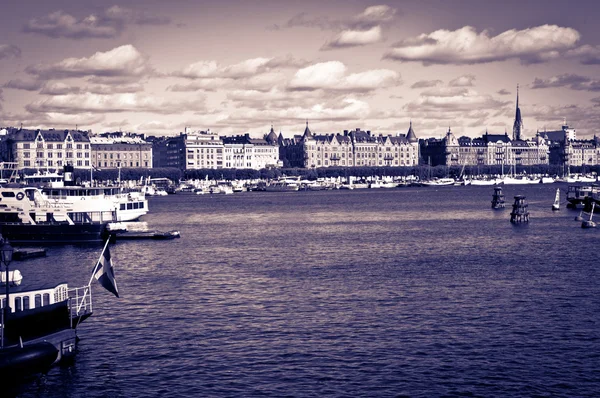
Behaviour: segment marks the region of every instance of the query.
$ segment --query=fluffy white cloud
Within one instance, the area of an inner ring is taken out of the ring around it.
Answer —
[[[360,30],[345,30],[340,33],[333,39],[322,47],[322,50],[360,46],[380,42],[382,39],[382,31],[380,26],[375,26],[370,29],[362,31]]]
[[[296,59],[290,55],[269,58],[259,57],[245,60],[236,64],[223,66],[219,65],[215,60],[203,60],[189,65],[181,70],[172,73],[172,76],[193,79],[242,79],[255,77],[257,75],[267,73],[277,69],[292,68],[301,67],[307,65],[306,61]]]
[[[51,112],[67,114],[75,114],[80,112],[99,113],[144,112],[148,112],[160,114],[179,114],[189,111],[200,111],[205,109],[205,97],[200,97],[168,100],[158,96],[152,96],[145,94],[136,93],[114,94],[108,95],[84,93],[86,94],[71,93],[63,95],[58,95],[43,99],[39,99],[25,107],[30,112]]]
[[[535,63],[558,57],[560,53],[571,49],[581,37],[575,29],[562,27],[555,25],[543,25],[536,27],[520,30],[512,29],[492,37],[486,29],[479,34],[474,27],[468,26],[452,31],[441,29],[428,34],[423,34],[396,44],[393,49],[383,56],[387,59],[402,61],[417,61],[426,64],[473,64],[514,59],[518,59],[523,63]]]
[[[4,58],[19,57],[20,57],[21,53],[21,52],[20,48],[14,45],[0,44],[0,60]]]
[[[394,86],[401,84],[400,74],[394,71],[385,69],[371,70],[354,74],[346,75],[347,68],[342,62],[336,61],[330,61],[312,65],[297,71],[289,84],[289,88],[293,90],[314,90],[321,89],[351,91],[371,91],[375,89]]]
[[[147,57],[142,54],[132,45],[124,45],[105,52],[97,52],[93,55],[89,57],[79,58],[67,58],[60,62],[48,65],[44,64],[33,65],[26,68],[26,71],[31,74],[46,79],[58,79],[89,76],[103,78],[140,78],[148,76],[154,72],[150,65]]]
[[[162,25],[169,24],[170,20],[167,18],[146,13],[148,12],[124,8],[115,5],[98,14],[92,14],[79,19],[65,12],[60,10],[39,18],[31,19],[23,28],[24,32],[40,34],[48,37],[55,38],[83,39],[88,38],[114,38],[119,36],[125,29],[129,25]]]

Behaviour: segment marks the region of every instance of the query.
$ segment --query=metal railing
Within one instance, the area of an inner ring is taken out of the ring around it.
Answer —
[[[71,316],[72,318],[92,313],[92,295],[91,287],[90,285],[77,288],[72,288],[68,290],[68,296],[71,301]]]

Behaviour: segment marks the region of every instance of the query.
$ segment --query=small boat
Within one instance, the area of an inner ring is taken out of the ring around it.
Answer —
[[[437,178],[439,179],[435,179],[423,181],[420,183],[424,186],[453,186],[455,182],[456,181],[452,178]]]
[[[500,209],[505,208],[505,197],[502,191],[502,187],[495,187],[494,189],[494,193],[492,197],[491,206],[494,209]]]
[[[556,191],[555,199],[554,203],[552,205],[552,209],[553,211],[557,211],[560,210],[560,190],[558,187]]]
[[[592,203],[592,208],[590,214],[589,220],[586,220],[582,221],[582,228],[594,228],[596,227],[596,223],[592,220],[595,204],[595,202]]]

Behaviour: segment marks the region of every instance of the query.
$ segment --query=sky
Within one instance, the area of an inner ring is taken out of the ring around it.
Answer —
[[[533,138],[538,130],[559,130],[565,119],[581,139],[600,134],[600,3],[592,1],[520,0],[405,0],[401,1],[323,0],[286,1],[272,0],[123,0],[119,1],[27,0],[0,4],[3,22],[0,26],[0,126],[91,130],[95,133],[119,131],[158,135],[176,135],[185,130],[210,130],[221,135],[247,134],[260,138],[272,128],[287,137],[303,133],[307,120],[312,133],[329,134],[360,128],[378,134],[405,134],[411,122],[418,138],[443,137],[449,128],[457,136],[512,133],[517,85],[525,138]]]

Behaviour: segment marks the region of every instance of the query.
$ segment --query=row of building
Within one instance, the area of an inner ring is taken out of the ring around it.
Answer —
[[[561,130],[537,132],[534,138],[526,139],[522,137],[522,122],[517,88],[516,111],[512,134],[485,134],[478,138],[456,137],[449,128],[443,138],[418,139],[411,123],[406,134],[386,135],[377,134],[357,128],[334,134],[312,134],[307,121],[303,134],[287,138],[271,129],[263,138],[252,138],[248,134],[236,136],[221,136],[209,130],[193,132],[187,129],[177,136],[146,138],[142,135],[118,132],[95,135],[81,130],[32,130],[12,128],[0,129],[0,155],[3,161],[16,162],[19,170],[31,168],[59,168],[69,163],[77,168],[89,169],[142,168],[170,167],[184,170],[234,168],[241,169],[290,168],[365,167],[409,167],[421,164],[453,166],[488,165],[523,166],[545,164],[568,166],[600,165],[600,140],[595,137],[590,140],[577,140],[575,130],[564,123]]]

